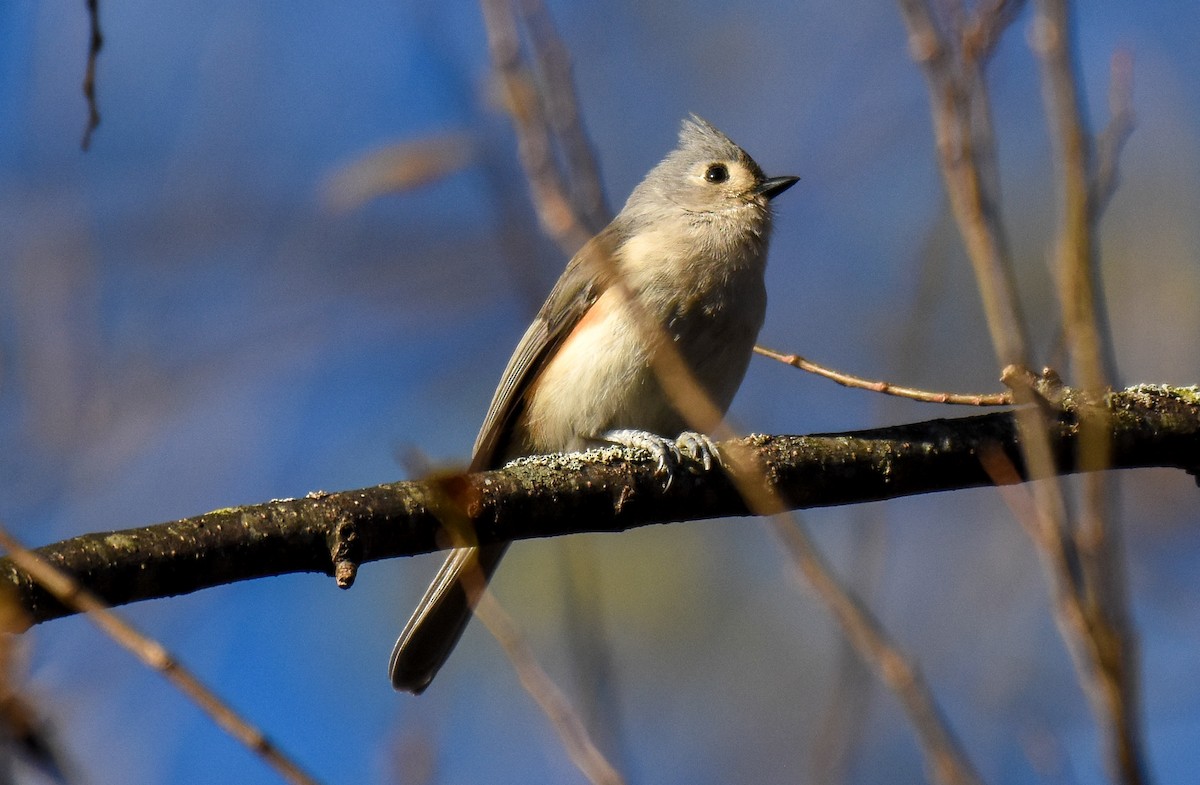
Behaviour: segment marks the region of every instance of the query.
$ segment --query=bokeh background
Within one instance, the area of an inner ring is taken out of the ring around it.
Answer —
[[[87,154],[78,145],[87,112],[80,91],[89,29],[83,3],[4,1],[0,18],[0,519],[29,545],[196,514],[218,507],[369,485],[413,475],[414,453],[439,466],[462,464],[507,355],[565,260],[536,225],[510,122],[496,101],[479,10],[473,3],[105,0],[98,78],[102,123]],[[679,119],[694,110],[725,130],[771,173],[804,177],[778,204],[763,343],[870,376],[958,392],[995,390],[997,373],[970,273],[939,188],[924,81],[909,59],[898,9],[886,2],[550,2],[573,62],[580,104],[613,208],[673,143]],[[737,519],[520,545],[494,586],[546,667],[594,726],[599,743],[632,783],[912,782],[926,776],[912,732],[895,699],[858,671],[824,609],[799,583],[765,526]],[[315,574],[256,581],[124,609],[318,776],[331,783],[584,782],[492,638],[476,624],[426,696],[394,695],[384,673],[391,642],[439,560],[434,556],[366,565],[350,592]],[[993,784],[1105,782],[1096,728],[1051,618],[1037,557],[995,492],[983,490],[809,513],[804,518],[823,549],[919,662],[976,765]],[[1200,4],[1098,2],[1079,4],[1079,63],[1094,128],[1104,124],[1110,56],[1120,48],[1134,55],[1136,129],[1121,160],[1121,185],[1103,222],[1101,251],[1122,382],[1200,382],[1200,49]],[[82,618],[39,626],[24,639],[24,678],[81,783],[276,782],[273,773]],[[1200,760],[1200,541],[1196,484],[1180,472],[1141,471],[1122,478],[1134,617],[1142,641],[1146,732],[1153,773],[1160,782],[1190,782]],[[1040,361],[1056,360],[1057,310],[1047,263],[1054,218],[1052,169],[1027,13],[1007,33],[991,69],[1007,222]],[[960,413],[849,391],[757,357],[731,412],[737,428],[765,432],[824,432]],[[347,206],[331,183],[361,156],[408,140],[450,137],[471,155],[465,165],[427,186]],[[20,782],[42,776],[17,762]]]

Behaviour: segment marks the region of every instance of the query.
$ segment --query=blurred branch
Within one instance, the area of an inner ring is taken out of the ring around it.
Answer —
[[[77,768],[64,752],[57,739],[57,729],[39,710],[37,702],[21,683],[18,664],[25,659],[25,645],[28,641],[7,634],[0,637],[0,761],[0,782],[9,784],[13,762],[20,760],[40,772],[46,781],[67,785],[76,780]],[[0,597],[0,627],[7,627],[20,620],[22,613],[14,604],[11,596]]]
[[[596,746],[583,722],[566,697],[540,665],[514,623],[489,591],[482,591],[475,612],[505,651],[523,686],[538,704],[556,730],[570,758],[593,785],[624,785],[625,780],[608,761]]]
[[[896,385],[885,381],[871,380],[837,371],[820,365],[795,354],[786,354],[761,346],[755,346],[754,351],[759,354],[795,368],[824,377],[844,386],[925,402],[953,405],[986,406],[1011,406],[1014,402],[1012,394],[1008,392],[985,394],[966,394],[928,391]]]
[[[99,0],[87,0],[90,30],[87,63],[82,88],[87,103],[88,118],[80,145],[85,152],[89,149],[92,135],[101,122],[96,99],[96,63],[104,42],[99,20]]]
[[[1059,195],[1059,233],[1057,249],[1059,281],[1066,337],[1071,347],[1072,369],[1085,390],[1101,390],[1115,375],[1115,363],[1112,359],[1098,271],[1094,262],[1094,215],[1091,141],[1083,125],[1082,105],[1070,52],[1071,27],[1065,0],[1036,0],[1037,15],[1032,36],[1033,45],[1042,62],[1044,102],[1051,129]]]
[[[481,0],[489,50],[507,111],[512,117],[517,136],[520,159],[530,185],[535,209],[543,227],[566,254],[571,255],[607,222],[597,225],[577,207],[566,184],[595,169],[595,165],[565,175],[560,171],[555,155],[555,138],[541,88],[534,76],[539,64],[543,74],[548,74],[555,98],[555,114],[575,115],[573,90],[570,86],[569,73],[565,78],[560,74],[564,65],[546,62],[546,51],[551,48],[553,30],[543,9],[534,39],[539,42],[541,57],[532,69],[525,63],[517,17],[511,0]],[[565,145],[577,158],[589,149],[579,141],[583,138],[577,120],[566,119],[564,127],[578,131]],[[565,50],[557,49],[560,59],[565,62]]]
[[[930,689],[917,667],[904,654],[864,603],[840,583],[799,522],[790,522],[781,516],[772,516],[772,526],[797,568],[830,609],[863,662],[875,671],[879,679],[899,697],[919,737],[934,780],[945,785],[981,785],[982,781],[972,766],[934,700]]]
[[[954,420],[940,420],[857,432],[809,436],[753,436],[724,445],[723,453],[748,452],[764,473],[748,480],[690,466],[665,489],[650,454],[611,448],[584,453],[523,459],[497,471],[450,477],[431,482],[404,482],[339,493],[312,492],[308,497],[226,509],[151,527],[85,535],[37,549],[39,556],[68,573],[110,605],[176,595],[237,581],[295,572],[337,572],[342,586],[350,585],[356,565],[385,558],[429,552],[449,546],[440,522],[462,514],[443,510],[446,482],[459,486],[471,532],[481,544],[589,531],[619,531],[650,524],[750,514],[737,482],[763,485],[790,509],[839,505],[996,484],[978,458],[984,450],[1000,450],[1023,480],[1029,478],[1014,411]],[[1111,429],[1113,468],[1159,467],[1200,468],[1200,390],[1141,385],[1107,396],[1100,408],[1065,388],[1050,414],[1048,435],[1054,458],[1052,472],[1076,473],[1079,424],[1103,413]],[[73,613],[8,558],[0,561],[0,586],[10,587],[33,624]]]
[[[1076,577],[1060,572],[1058,582],[1078,592],[1067,607],[1074,615],[1059,614],[1060,623],[1110,752],[1110,770],[1123,784],[1136,785],[1149,781],[1141,737],[1137,640],[1129,618],[1129,602],[1120,525],[1115,519],[1114,494],[1099,471],[1109,465],[1112,446],[1105,421],[1098,419],[1082,424],[1078,448],[1080,465],[1091,472],[1081,480],[1079,525],[1069,533],[1076,558]],[[1043,95],[1054,150],[1059,207],[1056,258],[1058,289],[1072,370],[1088,394],[1100,393],[1117,374],[1096,251],[1095,229],[1102,207],[1095,201],[1100,192],[1091,139],[1084,125],[1084,112],[1073,60],[1070,9],[1066,0],[1036,0],[1037,13],[1031,40],[1041,62]],[[1111,188],[1122,135],[1122,105],[1128,106],[1128,79],[1114,79],[1114,102],[1118,104],[1106,157],[1105,189]]]
[[[1027,338],[1015,291],[1014,278],[1002,228],[991,121],[982,70],[1003,26],[1011,21],[1020,3],[991,3],[991,15],[978,16],[973,29],[986,31],[969,33],[981,41],[964,50],[962,40],[973,40],[962,30],[956,39],[943,32],[927,0],[898,0],[908,30],[910,55],[921,67],[928,83],[939,164],[951,205],[976,274],[988,327],[1001,366],[1027,363]],[[972,58],[962,57],[962,51],[970,51]],[[950,4],[961,11],[957,3]]]
[[[543,0],[516,0],[518,13],[525,23],[539,83],[539,94],[550,129],[563,153],[566,171],[565,178],[568,183],[579,221],[594,234],[604,228],[612,217],[605,201],[596,157],[581,120],[572,73],[571,59]]]
[[[464,570],[461,578],[476,615],[501,646],[525,690],[543,712],[558,735],[567,754],[592,785],[624,785],[624,779],[599,749],[580,714],[537,660],[531,648],[515,623],[487,587],[487,577],[477,568]],[[461,482],[462,475],[434,474],[426,485],[435,496],[442,517],[441,524],[456,546],[471,544],[475,538],[468,512],[473,496],[471,488]],[[425,456],[410,451],[403,462],[408,468],[422,467],[425,474],[430,472]]]
[[[248,748],[287,781],[299,785],[317,785],[317,781],[274,745],[263,733],[248,722],[182,665],[158,642],[143,635],[109,609],[103,601],[73,578],[63,566],[52,563],[55,559],[23,548],[0,526],[0,543],[10,554],[4,561],[21,570],[27,580],[73,612],[86,613],[95,624],[114,641],[138,658],[148,667],[158,672],[203,711],[220,727]]]
[[[445,177],[467,165],[474,154],[473,142],[464,134],[448,133],[423,139],[406,140],[365,154],[339,167],[327,177],[322,188],[325,200],[332,209],[342,211],[354,209],[377,197],[418,187]]]
[[[1112,444],[1105,410],[1080,423],[1077,464],[1082,471],[1080,524],[1073,527],[1061,486],[1058,482],[1038,483],[1031,489],[1036,501],[1038,533],[1034,538],[1055,591],[1056,619],[1114,753],[1113,771],[1130,784],[1144,781],[1137,721],[1136,652],[1128,616],[1118,528],[1109,525],[1112,496],[1100,472],[1110,465]],[[999,187],[989,103],[983,71],[1004,27],[1014,19],[1020,4],[993,0],[982,7],[969,25],[965,20],[961,0],[948,0],[939,6],[952,34],[944,33],[928,0],[900,0],[914,57],[922,66],[928,80],[942,174],[975,270],[1000,365],[1023,364],[1027,342],[1019,316],[999,216]],[[1032,41],[1043,62],[1043,91],[1056,157],[1060,203],[1060,225],[1056,255],[1065,334],[1070,346],[1072,368],[1087,395],[1102,394],[1114,368],[1094,253],[1094,225],[1115,181],[1115,160],[1126,132],[1127,115],[1116,111],[1105,148],[1105,170],[1094,175],[1070,48],[1071,36],[1066,0],[1039,0]],[[1048,475],[1055,458],[1041,407],[1025,407],[1017,412],[1026,460],[1035,475]],[[1128,91],[1114,78],[1114,103],[1127,107]],[[1019,402],[1027,402],[1019,385],[1013,387]]]
[[[817,731],[810,746],[810,782],[814,785],[838,785],[847,781],[860,752],[867,728],[873,688],[872,675],[846,634],[842,634],[836,657],[836,670]],[[843,570],[847,577],[843,584],[861,600],[868,603],[875,593],[883,570],[887,539],[882,519],[882,506],[875,505],[859,508],[868,515],[881,520],[873,520],[864,528],[862,520],[855,521],[853,532],[852,563]]]
[[[1096,164],[1093,178],[1091,199],[1093,219],[1098,220],[1111,199],[1118,181],[1117,165],[1121,150],[1132,132],[1134,124],[1132,100],[1133,57],[1128,51],[1118,50],[1112,57],[1110,66],[1109,123],[1096,139]]]

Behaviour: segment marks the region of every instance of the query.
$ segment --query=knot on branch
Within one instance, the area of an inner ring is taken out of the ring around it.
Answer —
[[[353,585],[362,556],[360,540],[357,523],[354,517],[348,514],[341,514],[330,532],[329,543],[333,568],[332,572],[338,588],[347,589]]]
[[[1035,403],[1044,408],[1063,409],[1071,390],[1063,384],[1061,377],[1054,369],[1047,367],[1043,368],[1040,374],[1036,374],[1024,366],[1012,364],[1005,367],[1000,378],[1001,382],[1012,390],[1014,399],[1019,404]]]

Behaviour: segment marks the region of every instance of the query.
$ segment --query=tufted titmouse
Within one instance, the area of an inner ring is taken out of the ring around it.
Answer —
[[[674,351],[701,392],[721,415],[725,412],[745,373],[765,311],[764,273],[771,220],[770,200],[796,183],[796,176],[767,178],[750,156],[709,123],[694,115],[683,122],[677,147],[642,180],[614,220],[574,256],[515,350],[497,388],[474,447],[471,471],[495,468],[518,456],[584,449],[601,442],[649,449],[665,469],[686,454],[709,465],[717,456],[711,440],[688,429],[689,421],[654,355]],[[426,688],[450,654],[470,619],[474,597],[494,572],[509,543],[453,549],[393,647],[389,668],[393,688],[419,694]]]

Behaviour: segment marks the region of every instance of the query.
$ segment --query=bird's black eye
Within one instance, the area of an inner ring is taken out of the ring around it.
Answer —
[[[704,176],[706,180],[711,183],[723,183],[729,179],[729,172],[727,167],[723,164],[712,164],[707,168]]]

